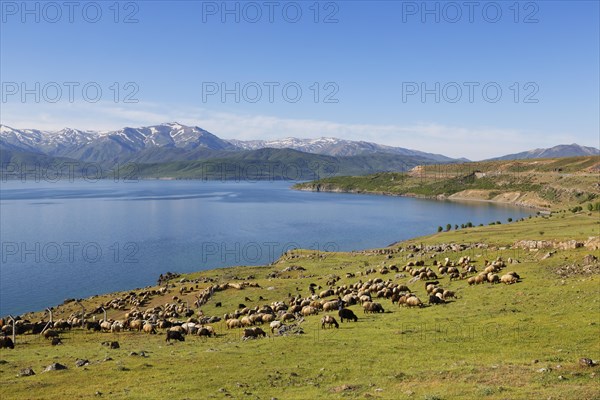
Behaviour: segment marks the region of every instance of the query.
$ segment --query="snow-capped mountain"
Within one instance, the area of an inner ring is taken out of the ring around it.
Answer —
[[[352,141],[343,139],[324,137],[316,139],[301,139],[290,137],[290,138],[271,140],[254,140],[248,141],[230,140],[231,143],[242,149],[253,150],[264,148],[288,148],[309,153],[320,154],[334,156],[350,156],[361,155],[372,153],[385,153],[412,156],[420,156],[437,161],[443,162],[452,161],[454,159],[442,155],[429,153],[397,147],[388,146],[364,141]]]
[[[600,150],[596,148],[583,146],[576,144],[572,144],[568,145],[559,145],[549,148],[543,148],[531,150],[519,153],[511,154],[491,159],[492,160],[512,160],[521,159],[544,158],[569,157],[584,156],[591,156],[600,155]]]
[[[236,150],[235,146],[198,127],[190,127],[175,123],[167,123],[159,125],[136,128],[127,127],[116,131],[101,132],[91,131],[84,131],[68,128],[57,131],[44,131],[28,129],[19,130],[6,126],[0,126],[0,146],[12,150],[26,151],[55,156],[67,157],[85,161],[102,161],[111,162],[129,158],[139,153],[159,149],[163,150],[178,149],[179,153],[196,149],[225,150]]]
[[[68,128],[57,131],[44,131],[29,129],[16,129],[6,126],[0,126],[0,147],[8,150],[33,152],[56,157],[65,157],[90,162],[116,162],[121,161],[160,162],[197,159],[207,156],[207,151],[249,151],[269,148],[298,150],[302,152],[337,157],[344,157],[382,153],[400,156],[420,157],[431,162],[448,162],[456,160],[445,156],[362,141],[353,141],[335,138],[302,139],[292,138],[273,140],[253,140],[249,141],[231,140],[224,140],[201,128],[186,126],[175,122],[151,126],[135,128],[128,127],[113,131],[102,132],[77,130]]]

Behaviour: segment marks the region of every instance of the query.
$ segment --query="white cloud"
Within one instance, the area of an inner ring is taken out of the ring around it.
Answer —
[[[558,144],[576,142],[579,138],[570,134],[555,134],[488,127],[457,127],[426,121],[404,125],[350,124],[319,120],[280,118],[275,116],[238,114],[208,110],[202,108],[166,106],[153,103],[119,104],[108,102],[92,103],[42,104],[4,104],[1,123],[17,128],[58,129],[69,127],[87,130],[113,130],[128,126],[142,126],[174,121],[189,125],[197,125],[225,139],[274,139],[287,137],[310,138],[326,136],[355,140],[360,140],[442,154],[454,157],[465,157],[476,160],[542,147],[550,147]],[[594,145],[592,140],[588,145]]]

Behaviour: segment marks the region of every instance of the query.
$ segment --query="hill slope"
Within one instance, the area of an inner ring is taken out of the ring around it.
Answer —
[[[593,147],[587,147],[576,144],[571,144],[569,145],[559,145],[549,148],[537,149],[503,156],[490,159],[489,161],[496,160],[510,160],[525,159],[548,158],[568,157],[591,156],[596,156],[600,155],[600,150]]]
[[[597,156],[553,159],[509,161],[494,161],[473,163],[419,166],[407,173],[382,173],[365,176],[332,177],[306,183],[297,184],[293,187],[299,190],[381,194],[413,196],[459,200],[479,200],[500,202],[540,208],[549,208],[595,202],[600,198],[600,186],[598,179],[600,168],[600,160]]]
[[[234,312],[242,302],[250,308],[281,301],[289,304],[290,296],[309,296],[309,284],[319,285],[318,294],[330,286],[334,288],[387,281],[406,286],[421,299],[427,301],[423,281],[412,281],[409,264],[420,259],[438,275],[439,286],[457,294],[444,305],[409,308],[393,304],[388,298],[373,298],[384,306],[385,313],[364,314],[360,304],[348,306],[358,317],[358,322],[341,322],[338,329],[321,327],[323,312],[284,323],[295,333],[281,335],[262,325],[269,337],[242,341],[243,329],[228,329],[222,321],[209,324],[218,332],[216,337],[187,336],[184,342],[166,343],[164,329],[155,335],[134,331],[100,333],[77,328],[59,333],[64,344],[55,347],[37,334],[17,335],[17,348],[0,350],[0,397],[5,398],[37,398],[50,399],[107,397],[119,399],[180,398],[274,398],[285,399],[330,398],[432,399],[469,398],[503,399],[518,398],[592,399],[598,396],[598,367],[583,367],[579,358],[599,359],[598,284],[600,265],[590,256],[598,247],[598,215],[557,213],[548,218],[534,218],[516,223],[454,231],[412,240],[383,249],[353,253],[322,253],[306,250],[291,251],[273,265],[262,267],[236,267],[173,277],[163,289],[152,287],[82,299],[89,320],[102,318],[101,305],[107,308],[108,318],[122,320],[135,311],[178,309],[171,319],[183,321],[187,303],[194,312],[192,318],[200,318],[195,302],[202,293],[214,293],[200,308],[205,318]],[[503,260],[507,264],[498,274],[516,271],[520,277],[518,283],[469,285],[465,279],[451,280],[433,262],[459,262],[461,257],[470,257],[469,265],[481,272],[489,260]],[[78,304],[69,301],[53,309],[54,319],[66,319],[82,310]],[[41,373],[44,367],[55,362],[68,366],[66,370]],[[18,377],[19,370],[32,366],[35,376]],[[120,349],[108,349],[101,342],[119,341]],[[37,322],[43,313],[33,313],[22,316]],[[76,360],[87,360],[85,367],[75,367]],[[333,301],[337,297],[322,293],[322,298]],[[596,235],[596,244],[588,238]],[[143,382],[143,392],[136,389]]]

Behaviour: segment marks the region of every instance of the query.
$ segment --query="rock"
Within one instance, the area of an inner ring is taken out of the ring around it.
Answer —
[[[136,356],[139,354],[135,352],[130,352],[129,355],[132,356]]]
[[[35,374],[34,370],[30,367],[28,368],[21,369],[18,376],[23,377],[35,375]]]
[[[548,372],[551,370],[548,368],[541,368],[536,371],[540,373]]]
[[[86,359],[77,359],[75,363],[76,366],[78,367],[82,367],[88,365],[89,365],[89,361]]]
[[[537,359],[535,359],[531,362],[534,364],[538,363],[540,361]]]
[[[6,364],[9,362],[5,360],[0,360],[0,365]]]
[[[592,359],[588,358],[581,358],[579,359],[579,363],[581,366],[588,367],[592,367],[596,365],[597,365]]]
[[[52,337],[51,345],[54,346],[58,345],[62,345],[62,342],[60,338],[58,337],[54,337],[53,339]]]
[[[591,254],[587,254],[583,259],[583,263],[586,264],[592,264],[598,261],[598,258],[595,256]]]
[[[560,375],[558,377],[559,380],[566,380],[566,378],[564,376]]]
[[[48,365],[44,370],[43,372],[47,372],[51,371],[62,370],[67,369],[67,367],[59,363],[55,363]]]
[[[119,343],[116,341],[111,341],[109,347],[112,349],[119,349],[120,347]]]
[[[104,362],[111,361],[114,360],[110,357],[106,357],[103,361]]]

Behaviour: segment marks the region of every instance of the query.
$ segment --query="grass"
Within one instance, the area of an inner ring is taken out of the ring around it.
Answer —
[[[0,399],[114,398],[119,399],[195,398],[304,399],[314,398],[449,399],[472,398],[499,399],[589,399],[600,398],[599,367],[589,368],[578,366],[580,356],[600,360],[600,276],[596,273],[560,277],[553,271],[560,266],[581,264],[585,255],[594,252],[586,248],[559,250],[550,258],[540,260],[544,252],[511,248],[517,240],[585,241],[591,236],[599,236],[599,214],[577,213],[556,213],[548,218],[537,217],[520,222],[445,232],[396,244],[391,249],[405,249],[388,257],[377,250],[351,253],[317,253],[306,250],[295,250],[271,266],[226,268],[184,275],[187,279],[212,278],[219,282],[250,281],[258,283],[261,288],[231,289],[219,292],[201,309],[207,315],[218,315],[235,310],[239,302],[251,306],[287,299],[289,293],[307,295],[310,282],[323,286],[331,275],[341,276],[338,286],[378,277],[405,284],[410,278],[377,273],[347,279],[346,274],[393,264],[401,267],[411,260],[423,259],[429,267],[433,261],[470,255],[480,270],[484,259],[515,257],[520,262],[507,267],[520,273],[522,281],[513,285],[467,285],[466,280],[439,279],[443,287],[457,291],[458,298],[448,304],[417,309],[400,308],[384,298],[380,300],[387,312],[381,314],[363,314],[359,305],[351,307],[359,317],[358,323],[342,323],[339,329],[320,329],[320,315],[308,317],[302,324],[305,335],[280,337],[271,335],[265,339],[242,341],[240,330],[227,330],[223,323],[213,324],[219,335],[215,338],[188,337],[186,341],[167,346],[163,336],[130,332],[114,333],[93,333],[77,329],[63,334],[63,345],[54,347],[37,335],[17,336],[17,349],[0,351]],[[487,243],[487,248],[442,252],[412,252],[406,247],[412,244],[434,245],[442,243]],[[181,283],[176,278],[168,295],[154,298],[146,307],[171,301]],[[83,301],[88,310],[124,293],[97,296]],[[65,317],[77,309],[72,303],[55,308],[55,318]],[[67,366],[67,370],[42,373],[44,367],[56,361]],[[426,299],[422,281],[409,285],[421,299]],[[20,369],[32,366],[37,375],[30,377],[16,377]],[[118,340],[122,348],[112,350],[100,345],[101,341]],[[74,364],[77,359],[88,359],[92,364],[77,369]],[[126,310],[109,310],[110,318],[121,318]],[[280,272],[292,265],[302,265],[304,271]],[[146,352],[148,357],[130,356],[130,352]],[[273,271],[280,271],[279,278],[266,278]],[[185,300],[193,300],[193,294],[180,296]],[[41,318],[40,312],[25,317]],[[200,290],[209,284],[199,283]]]

